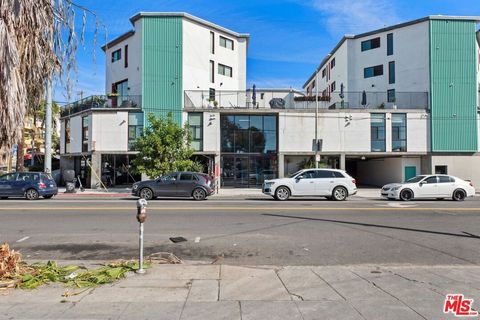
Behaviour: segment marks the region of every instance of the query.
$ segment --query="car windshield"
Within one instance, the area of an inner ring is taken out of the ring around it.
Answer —
[[[420,182],[423,178],[424,180],[425,176],[417,176],[415,177],[414,177],[405,181],[407,183],[415,183]]]
[[[304,170],[299,170],[301,171],[298,171],[290,175],[289,178],[292,178],[299,174],[299,173],[303,171]]]

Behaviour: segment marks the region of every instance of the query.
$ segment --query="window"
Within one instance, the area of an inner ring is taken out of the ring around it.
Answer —
[[[335,178],[345,178],[345,176],[340,172],[336,171],[332,171],[333,174]]]
[[[444,165],[436,165],[435,168],[435,174],[448,174],[448,166]]]
[[[250,153],[267,153],[271,154],[277,152],[277,117],[272,115],[237,115],[221,116],[221,152]]]
[[[396,114],[392,114],[392,151],[397,152],[406,152],[407,150],[406,124],[406,114],[400,114],[394,113]]]
[[[330,63],[330,67],[332,70],[335,66],[335,58],[333,58]]]
[[[375,38],[361,42],[361,52],[377,48],[381,47],[380,46],[380,38],[378,37],[376,38]]]
[[[164,182],[172,181],[176,181],[177,179],[177,175],[179,174],[175,173],[172,173],[174,174],[169,174],[161,177],[160,180]]]
[[[218,64],[218,73],[225,76],[232,77],[232,68],[228,66],[222,64]]]
[[[385,152],[385,114],[378,114],[372,113],[371,116],[371,152]]]
[[[137,139],[142,135],[143,129],[144,124],[143,113],[129,113],[128,116],[128,146],[129,150],[134,150],[134,146]]]
[[[209,88],[209,99],[210,101],[214,101],[216,97],[216,92],[214,88]]]
[[[203,113],[189,113],[188,116],[188,122],[192,140],[191,143],[191,147],[196,151],[202,151],[203,149]]]
[[[15,181],[17,177],[18,174],[16,173],[10,173],[12,174],[7,174],[0,176],[0,180],[5,181]]]
[[[392,55],[393,55],[393,33],[389,33],[388,35],[387,33],[387,56]]]
[[[450,183],[455,182],[454,178],[453,178],[449,176],[438,176],[439,180],[439,183]]]
[[[372,67],[364,68],[364,78],[368,78],[378,76],[383,75],[383,65],[378,65]]]
[[[309,171],[307,171],[300,175],[305,179],[312,179],[317,178],[317,172],[313,170]]]
[[[88,152],[89,134],[89,118],[88,116],[84,116],[83,118],[82,116],[82,152]]]
[[[323,79],[326,75],[326,68],[322,70],[322,77]]]
[[[330,88],[330,92],[334,92],[336,88],[336,84],[335,81],[331,83]]]
[[[70,118],[66,118],[68,119],[65,119],[65,153],[69,153],[70,151],[71,136],[70,125]]]
[[[334,176],[332,172],[333,171],[325,170],[320,170],[316,171],[316,178],[333,178]]]
[[[121,59],[121,49],[119,49],[117,50],[113,52],[112,51],[111,57],[111,61],[112,63]]]
[[[124,49],[125,53],[124,66],[126,69],[128,66],[128,45],[125,45]]]
[[[396,62],[392,61],[390,62],[389,63],[389,84],[394,84],[395,82],[395,63]]]
[[[394,103],[396,100],[395,93],[395,89],[389,89],[391,90],[387,90],[387,102]]]
[[[210,82],[213,83],[215,82],[215,66],[214,61],[210,60]]]
[[[437,181],[437,177],[435,176],[431,176],[429,177],[424,180],[423,181],[428,184],[434,184],[438,183]]]
[[[229,49],[234,50],[234,43],[233,41],[222,36],[220,36],[220,46]]]
[[[215,36],[214,32],[210,32],[210,37],[211,49],[211,53],[214,54],[215,54]]]
[[[182,173],[180,176],[180,181],[192,181],[193,179],[193,174],[189,173]]]

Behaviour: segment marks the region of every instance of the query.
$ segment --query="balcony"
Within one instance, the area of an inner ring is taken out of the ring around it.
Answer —
[[[197,90],[187,91],[184,92],[184,108],[189,109],[269,109],[312,110],[316,108],[315,95],[306,95],[302,91],[288,90],[257,90],[253,99],[253,90],[239,91],[216,91],[213,95],[213,92]],[[318,105],[319,109],[331,110],[342,109],[428,109],[428,92],[396,92],[394,96],[387,97],[387,92],[343,92],[343,100],[338,92],[333,92],[328,95],[318,95]]]
[[[86,110],[95,109],[115,109],[136,108],[141,109],[141,96],[137,95],[119,96],[95,95],[94,96],[90,96],[72,103],[66,105],[62,108],[61,113],[61,117],[63,117],[78,113]]]

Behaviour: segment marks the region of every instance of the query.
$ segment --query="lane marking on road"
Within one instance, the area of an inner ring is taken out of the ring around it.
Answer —
[[[200,237],[196,237],[194,241],[195,243],[199,243],[201,238]]]
[[[30,238],[29,236],[26,236],[16,241],[18,243],[22,242]]]
[[[401,208],[408,208],[417,207],[418,205],[414,203],[409,203],[405,204],[392,202],[387,203],[389,204],[379,204],[378,206],[386,207]]]
[[[287,211],[289,210],[294,211],[448,211],[467,212],[480,211],[480,207],[458,208],[434,207],[334,207],[330,208],[326,207],[317,208],[309,207],[249,207],[235,207],[219,206],[213,207],[147,207],[147,210],[162,211],[217,211],[228,210],[249,211],[253,210],[268,211],[274,210]],[[122,207],[30,207],[0,208],[0,211],[52,211],[105,211],[135,211],[136,207],[127,207]]]

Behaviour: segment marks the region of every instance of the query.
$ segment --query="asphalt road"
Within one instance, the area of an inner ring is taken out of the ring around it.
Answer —
[[[186,200],[154,200],[149,203],[145,232],[146,253],[172,252],[182,259],[209,261],[221,256],[225,263],[243,265],[349,265],[353,264],[480,265],[480,197],[459,203],[451,201],[416,201],[407,203],[353,197],[346,202],[333,202],[321,199],[306,199],[278,202],[264,198],[240,200],[230,199],[211,199],[201,202]],[[95,199],[80,200],[64,199],[41,200],[33,202],[22,200],[0,200],[0,242],[8,242],[14,248],[20,250],[26,259],[99,260],[136,257],[138,245],[138,224],[135,219],[136,209],[135,199]],[[185,237],[189,241],[175,244],[168,239],[175,236]]]

